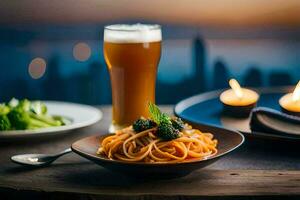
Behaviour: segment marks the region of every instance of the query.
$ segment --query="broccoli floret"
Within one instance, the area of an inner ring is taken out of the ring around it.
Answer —
[[[11,129],[21,130],[32,129],[43,128],[55,126],[60,126],[65,124],[62,117],[54,117],[47,115],[47,108],[45,104],[40,101],[34,101],[32,102],[26,99],[20,100],[13,98],[7,105],[4,104],[0,104],[0,115],[6,115],[11,125]]]
[[[175,117],[171,119],[172,126],[176,129],[180,130],[179,131],[183,130],[185,125],[184,126],[184,122],[180,119],[182,118],[179,118]]]
[[[20,100],[18,105],[15,107],[18,109],[24,111],[22,112],[26,112],[30,111],[31,106],[31,102],[29,100],[25,99],[21,100]]]
[[[0,115],[5,115],[9,113],[10,112],[10,108],[4,104],[0,104]]]
[[[153,121],[149,119],[145,119],[141,118],[137,120],[133,123],[133,128],[135,132],[140,132],[145,130],[150,129],[156,126],[156,123]]]
[[[179,130],[175,129],[172,125],[173,124],[167,123],[162,123],[158,126],[157,135],[158,137],[164,140],[172,140],[180,137],[180,133]]]
[[[28,115],[20,110],[21,109],[13,109],[8,115],[8,117],[13,127],[18,130],[22,130],[27,128],[28,122],[30,119]]]
[[[24,112],[22,109],[18,108],[14,108],[8,115],[8,117],[13,127],[18,130],[33,129],[40,128],[44,128],[52,126],[46,123],[35,119],[29,116],[31,115],[27,112]]]
[[[47,108],[45,104],[40,101],[33,101],[32,103],[31,101],[30,109],[32,112],[38,115],[46,115],[47,113]]]
[[[10,130],[11,128],[11,124],[7,116],[5,115],[0,115],[0,131]]]
[[[8,102],[8,106],[11,108],[14,108],[18,106],[19,102],[19,100],[15,98],[13,98]]]

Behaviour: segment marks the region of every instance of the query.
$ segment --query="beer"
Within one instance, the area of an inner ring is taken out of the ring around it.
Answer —
[[[158,63],[159,63],[161,52],[161,28],[157,25],[147,25],[138,24],[134,25],[112,25],[105,27],[104,34],[104,56],[109,70],[112,89],[112,99],[113,103],[112,112],[112,125],[110,129],[111,132],[131,124],[140,117],[149,117],[147,105],[148,101],[155,102],[155,86]]]

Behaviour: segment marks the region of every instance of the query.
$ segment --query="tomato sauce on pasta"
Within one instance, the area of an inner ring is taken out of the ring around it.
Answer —
[[[166,141],[160,138],[156,135],[157,127],[154,127],[137,133],[133,130],[132,126],[130,126],[118,131],[113,135],[107,137],[101,141],[100,146],[97,153],[107,156],[110,159],[123,161],[157,163],[168,163],[185,162],[193,160],[202,160],[214,155],[217,153],[217,146],[218,142],[211,133],[202,132],[197,129],[193,129],[191,125],[185,124],[185,128],[180,131],[180,137],[172,140]]]

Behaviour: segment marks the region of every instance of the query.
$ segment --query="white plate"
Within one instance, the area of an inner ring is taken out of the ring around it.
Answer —
[[[57,115],[65,117],[71,120],[70,124],[63,126],[56,127],[44,128],[33,130],[20,130],[4,131],[0,131],[0,138],[19,138],[33,136],[48,136],[67,132],[72,130],[89,126],[94,124],[99,121],[102,117],[102,112],[98,109],[91,106],[79,104],[63,102],[49,101],[44,101],[48,109],[48,113],[51,115]]]

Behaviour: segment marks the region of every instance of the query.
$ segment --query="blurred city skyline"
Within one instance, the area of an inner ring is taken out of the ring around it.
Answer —
[[[228,80],[233,77],[239,80],[243,86],[254,87],[285,85],[294,84],[299,78],[299,65],[298,60],[300,41],[296,43],[287,41],[267,40],[206,40],[199,36],[191,40],[166,40],[163,44],[163,53],[159,68],[157,87],[157,102],[165,104],[175,103],[184,98],[206,91],[228,87]],[[12,97],[37,99],[60,100],[91,104],[111,104],[111,96],[109,76],[102,54],[102,44],[98,41],[79,42],[66,40],[49,44],[45,42],[35,42],[27,44],[21,48],[12,47],[13,51],[7,51],[3,54],[12,55],[10,60],[2,57],[0,81],[0,98],[7,101]],[[76,54],[76,48],[83,45],[86,49],[81,49],[80,54]],[[83,55],[87,55],[86,60],[77,60]],[[21,51],[14,52],[16,48]],[[287,55],[293,52],[293,56]],[[281,59],[281,55],[286,59]]]
[[[106,24],[117,23],[158,23],[162,25],[163,31],[163,50],[158,72],[157,97],[158,103],[175,103],[181,99],[205,91],[226,87],[228,79],[233,77],[239,80],[244,86],[266,86],[295,84],[300,78],[300,1],[296,0],[219,0],[215,1],[201,0],[174,1],[158,0],[149,1],[143,0],[123,0],[117,1],[101,0],[49,1],[26,0],[22,1],[10,0],[0,1],[0,101],[7,100],[13,96],[44,99],[53,99],[93,104],[106,104],[111,102],[109,78],[103,57],[102,46],[103,28]]]

